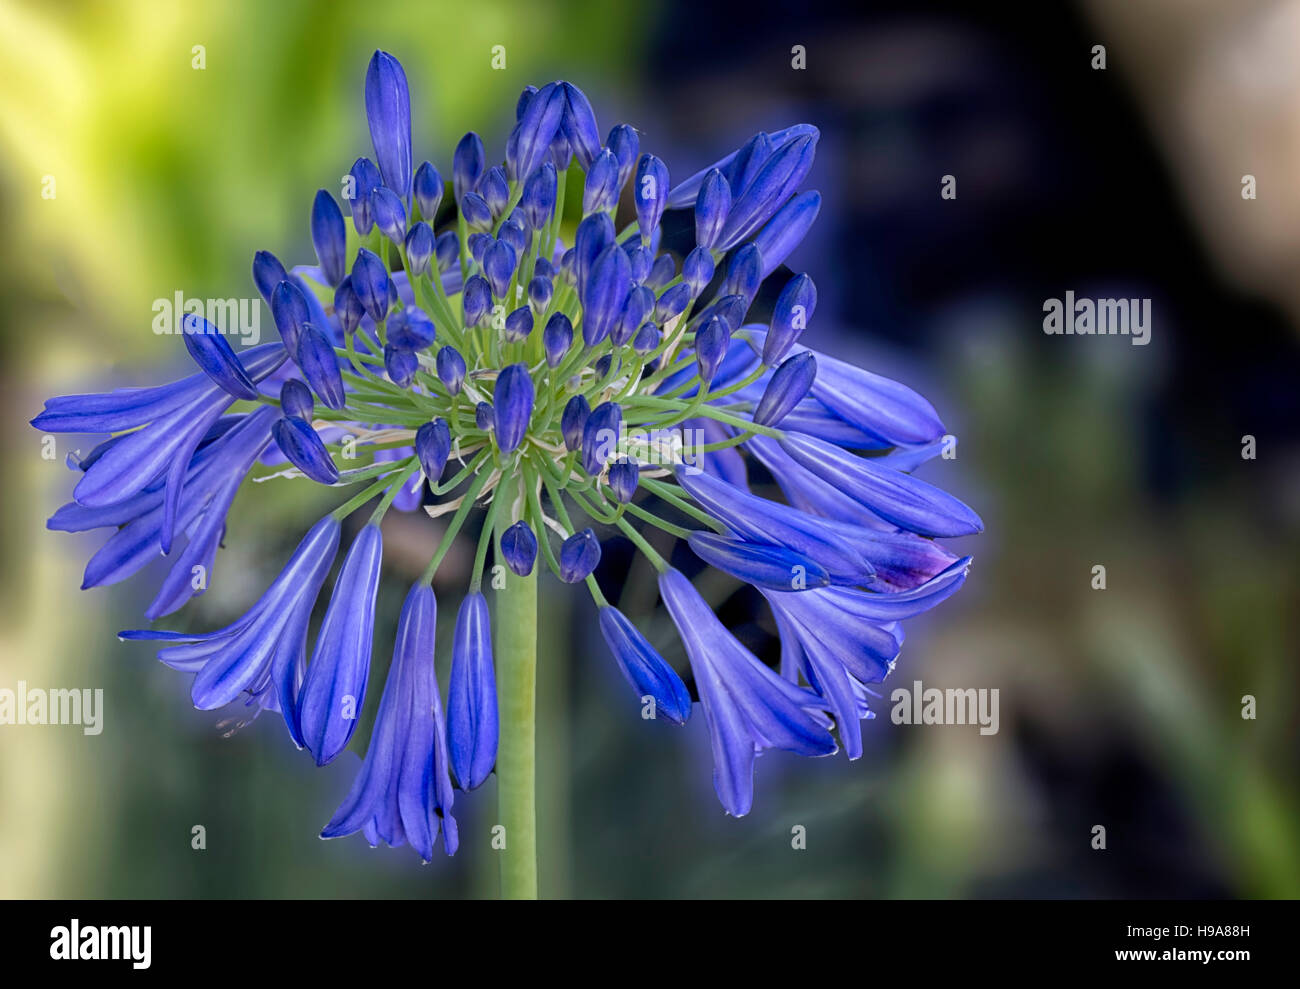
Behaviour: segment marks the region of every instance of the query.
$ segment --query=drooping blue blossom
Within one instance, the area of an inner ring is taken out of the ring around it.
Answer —
[[[689,692],[678,674],[668,665],[634,624],[615,608],[609,605],[599,608],[599,621],[602,634],[623,673],[644,705],[645,698],[653,699],[652,718],[676,725],[683,725],[691,714],[691,701]]]
[[[494,663],[488,606],[482,593],[473,592],[466,595],[456,620],[448,697],[448,739],[451,765],[461,789],[473,790],[486,781],[495,764],[498,745],[498,712]]]
[[[347,552],[332,594],[301,689],[299,704],[300,725],[305,745],[319,766],[331,762],[349,743],[363,708],[371,656],[375,609],[382,555],[382,536],[377,525],[364,526]]]
[[[825,756],[837,750],[823,702],[817,695],[791,683],[766,666],[729,633],[691,583],[679,571],[669,568],[659,575],[660,592],[683,641],[692,666],[710,732],[714,761],[714,787],[727,813],[737,817],[746,815],[752,807],[755,754],[772,747],[807,756]]]
[[[431,860],[434,843],[441,829],[445,853],[454,854],[458,846],[458,827],[451,813],[455,795],[450,778],[446,731],[432,657],[435,645],[436,603],[432,588],[418,582],[408,593],[398,621],[393,657],[363,765],[341,806],[322,831],[321,838],[332,838],[363,831],[372,847],[382,842],[395,848],[408,843],[426,863]]]

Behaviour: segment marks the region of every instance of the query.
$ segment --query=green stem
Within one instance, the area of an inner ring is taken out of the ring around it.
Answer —
[[[505,567],[505,588],[497,593],[495,612],[497,624],[495,649],[497,660],[497,679],[501,732],[496,765],[500,821],[505,829],[506,846],[501,850],[501,895],[503,899],[536,899],[538,894],[535,789],[537,594],[537,566],[523,579]],[[510,525],[509,512],[497,514],[497,539]],[[497,498],[507,495],[498,490]]]

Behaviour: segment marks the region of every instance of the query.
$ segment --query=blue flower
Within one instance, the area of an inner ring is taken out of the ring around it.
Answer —
[[[819,299],[810,275],[774,278],[816,222],[823,196],[804,188],[820,135],[806,123],[763,134],[673,187],[668,167],[628,124],[615,124],[604,144],[588,97],[565,80],[522,90],[502,157],[470,131],[450,156],[452,209],[443,209],[443,176],[431,160],[413,170],[410,88],[398,60],[379,50],[365,71],[364,104],[375,159],[356,157],[343,188],[357,235],[350,248],[340,203],[321,189],[309,215],[317,265],[287,267],[267,250],[255,253],[251,275],[283,341],[240,351],[197,314],[184,317],[183,346],[200,371],[170,385],[50,399],[32,425],[48,432],[99,434],[86,455],[67,458],[77,481],[49,528],[108,533],[85,567],[85,588],[121,582],[163,554],[168,565],[146,616],[170,615],[203,590],[226,534],[232,502],[252,473],[280,503],[336,496],[336,508],[310,530],[278,577],[240,620],[213,632],[132,631],[124,638],[159,640],[162,661],[193,676],[193,702],[203,710],[244,702],[244,721],[266,708],[281,713],[293,741],[323,766],[349,745],[365,705],[384,552],[380,526],[389,511],[425,510],[441,520],[424,576],[411,587],[396,626],[396,645],[363,763],[350,792],[322,836],[362,833],[371,843],[408,844],[427,861],[440,831],[448,854],[457,848],[451,780],[472,791],[495,771],[502,715],[518,710],[515,676],[499,703],[487,596],[488,559],[510,569],[500,603],[544,570],[591,593],[601,632],[646,716],[680,726],[691,716],[691,694],[681,677],[604,593],[625,566],[600,566],[603,534],[623,536],[658,573],[660,595],[685,647],[712,743],[715,789],[728,814],[751,810],[755,756],[768,749],[859,758],[875,690],[898,662],[903,626],[959,590],[971,566],[939,540],[980,532],[983,522],[964,502],[911,472],[936,458],[950,438],[935,408],[912,388],[802,344]],[[703,564],[756,588],[769,606],[782,647],[779,669],[769,668],[735,638],[670,560],[671,539],[683,537]],[[447,559],[474,560],[453,635],[445,724],[436,681],[434,580]],[[313,643],[309,623],[338,551],[343,520],[364,509],[369,515],[344,557]],[[662,247],[665,226],[694,231],[697,242],[680,263]],[[477,553],[448,555],[481,509]],[[637,225],[620,231],[613,218],[628,181]],[[563,200],[580,190],[584,215],[569,239]],[[754,299],[776,296],[768,325],[748,323]],[[690,211],[666,225],[666,209]]]
[[[498,709],[489,615],[486,600],[481,593],[474,592],[466,595],[460,609],[455,627],[448,700],[448,733],[451,765],[460,786],[466,790],[475,789],[487,780],[495,764],[498,744]]]
[[[643,702],[647,697],[655,702],[650,715],[657,720],[664,720],[675,725],[683,725],[691,714],[691,700],[689,692],[679,676],[654,649],[634,624],[615,608],[607,605],[599,608],[599,622],[601,631],[622,672]]]
[[[709,729],[714,760],[714,786],[727,813],[737,817],[746,815],[752,807],[754,758],[760,751],[775,748],[806,756],[826,756],[837,750],[822,700],[816,695],[789,682],[763,664],[725,629],[695,588],[679,571],[669,568],[660,574],[659,589],[689,656]]]
[[[382,842],[394,847],[409,844],[425,862],[431,861],[434,842],[441,827],[445,853],[454,854],[458,845],[458,829],[451,812],[455,796],[449,776],[446,731],[432,658],[435,643],[436,601],[431,587],[417,583],[408,593],[398,621],[393,657],[363,765],[342,805],[322,831],[321,838],[332,838],[363,831],[372,847]]]

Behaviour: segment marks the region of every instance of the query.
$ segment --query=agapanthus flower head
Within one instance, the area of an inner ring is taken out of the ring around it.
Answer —
[[[247,476],[336,498],[338,508],[312,526],[271,586],[234,622],[210,634],[136,630],[125,638],[161,640],[160,659],[194,676],[193,701],[202,710],[243,702],[246,720],[264,708],[280,713],[294,742],[322,766],[340,756],[365,716],[388,512],[427,508],[438,546],[400,611],[391,661],[356,784],[322,834],[363,833],[371,843],[408,844],[427,860],[437,836],[454,852],[453,787],[475,790],[497,769],[498,742],[514,730],[497,679],[493,616],[513,587],[546,572],[591,594],[601,633],[644,710],[670,726],[690,719],[693,699],[681,674],[609,599],[618,578],[602,569],[602,536],[625,537],[656,571],[665,611],[680,635],[711,741],[717,797],[730,815],[751,810],[755,756],[768,749],[858,758],[874,686],[892,671],[903,641],[902,623],[943,601],[963,584],[971,562],[937,541],[979,532],[983,524],[966,504],[911,472],[937,455],[947,433],[934,407],[909,387],[803,345],[818,302],[811,276],[778,274],[821,210],[820,194],[799,188],[811,169],[819,133],[806,123],[762,134],[679,184],[631,126],[616,123],[602,146],[594,109],[578,86],[559,80],[523,90],[506,148],[490,154],[474,132],[414,168],[408,79],[396,58],[378,51],[366,70],[363,100],[375,158],[356,157],[344,192],[357,236],[347,237],[339,202],[321,190],[309,215],[316,265],[287,268],[269,251],[256,252],[251,272],[281,339],[241,351],[199,316],[185,318],[183,348],[198,370],[172,384],[50,399],[32,425],[49,432],[100,434],[87,456],[73,460],[74,498],[51,517],[50,529],[109,533],[86,567],[86,588],[119,582],[163,555],[171,563],[146,617],[170,615],[198,593],[193,568],[212,569],[221,543],[247,535],[228,510]],[[732,635],[663,547],[674,537],[685,543],[675,562],[710,566],[755,588],[769,604],[783,649],[780,669],[770,668]],[[448,653],[435,656],[437,609],[430,583],[475,518],[483,521]],[[660,248],[666,211],[680,210],[697,243],[679,255]],[[777,301],[766,325],[750,315],[764,284]],[[619,230],[617,204],[628,182],[636,219]],[[437,690],[436,667],[450,670],[445,718]],[[341,545],[348,545],[325,605],[322,592]],[[313,640],[310,619],[319,599],[325,610]],[[448,202],[436,160],[450,170]]]

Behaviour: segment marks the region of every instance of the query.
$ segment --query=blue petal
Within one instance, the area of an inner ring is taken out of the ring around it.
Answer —
[[[300,722],[305,743],[319,766],[331,761],[348,745],[363,707],[371,656],[375,605],[382,554],[382,537],[377,526],[368,524],[361,530],[346,557],[330,600],[304,681],[300,699]]]

